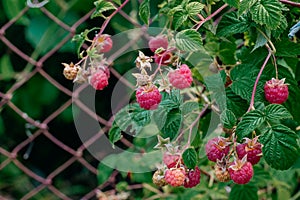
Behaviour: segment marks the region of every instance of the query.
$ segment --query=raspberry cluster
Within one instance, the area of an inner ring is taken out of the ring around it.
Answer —
[[[188,65],[184,64],[181,64],[179,59],[176,55],[176,48],[169,44],[168,37],[164,35],[159,35],[155,37],[151,37],[148,43],[149,49],[155,54],[152,56],[147,56],[139,50],[139,56],[135,59],[136,66],[140,71],[140,73],[134,73],[132,74],[136,79],[137,84],[136,97],[137,102],[141,108],[148,110],[152,110],[157,108],[161,100],[161,96],[160,92],[164,91],[169,93],[173,88],[180,89],[190,88],[193,80],[191,71]],[[154,61],[158,66],[158,67],[153,74],[148,74],[152,69],[151,63]],[[156,77],[156,75],[159,71],[160,77]],[[165,70],[169,73],[164,73]]]
[[[226,182],[232,180],[238,184],[246,184],[252,179],[253,175],[253,166],[259,162],[262,155],[262,145],[258,141],[258,137],[254,137],[253,139],[245,138],[244,143],[236,145],[235,141],[230,143],[230,138],[216,137],[208,141],[205,147],[206,154],[209,160],[216,162],[214,169],[216,178],[222,182]],[[233,162],[230,159],[233,152],[236,156]]]
[[[197,165],[194,169],[190,169],[185,166],[181,157],[180,153],[176,152],[176,153],[165,152],[163,156],[163,169],[160,169],[155,172],[152,179],[154,184],[158,186],[170,185],[174,187],[177,187],[182,186],[186,188],[191,188],[197,186],[200,182],[201,173],[200,170]]]

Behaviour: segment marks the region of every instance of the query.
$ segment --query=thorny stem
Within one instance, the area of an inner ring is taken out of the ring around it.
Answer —
[[[227,4],[225,4],[222,6],[213,13],[204,19],[200,21],[195,29],[196,31],[206,22],[211,19],[219,13],[229,5]],[[198,15],[201,20],[201,17],[204,18],[200,15]]]
[[[104,31],[106,27],[114,15],[116,15],[129,1],[130,0],[125,0],[112,14],[108,17],[107,18],[104,22],[101,27],[101,31],[100,29],[99,35],[101,35]]]
[[[247,112],[248,112],[254,109],[254,104],[256,91],[259,80],[266,65],[272,54],[272,52],[268,46],[267,45],[268,50],[268,54],[260,70],[255,82],[253,89],[251,98],[250,105]]]

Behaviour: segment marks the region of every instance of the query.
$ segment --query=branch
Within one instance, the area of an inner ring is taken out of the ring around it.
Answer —
[[[300,7],[300,3],[293,2],[288,0],[280,0],[281,3],[290,5],[296,7]]]

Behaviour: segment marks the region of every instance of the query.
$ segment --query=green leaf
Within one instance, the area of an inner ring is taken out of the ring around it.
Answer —
[[[164,126],[161,131],[162,133],[161,137],[165,138],[169,137],[172,140],[179,134],[182,122],[182,115],[177,111],[179,110],[175,109],[171,111],[170,111],[167,116],[166,122],[165,122]]]
[[[292,116],[287,109],[283,106],[279,104],[271,104],[267,106],[266,106],[264,110],[266,117],[267,120],[270,121],[279,120],[283,119],[292,118]]]
[[[260,126],[264,123],[266,119],[264,114],[262,111],[258,110],[253,110],[243,115],[242,119],[237,126],[236,131],[237,136],[241,139],[245,137],[250,133]]]
[[[262,150],[265,159],[268,164],[273,168],[281,170],[285,170],[290,168],[295,162],[298,158],[300,154],[299,140],[299,136],[293,131],[289,128],[281,124],[280,124],[270,127],[270,126],[263,130],[260,138],[260,142],[264,145]]]
[[[267,37],[265,37],[259,32],[257,32],[257,36],[256,40],[255,45],[252,51],[256,50],[258,48],[263,46],[268,42],[266,38]]]
[[[240,16],[250,9],[251,9],[251,7],[259,0],[249,0],[245,1],[241,1],[240,4],[238,12],[238,16]]]
[[[122,137],[121,131],[122,131],[117,124],[113,123],[113,125],[110,129],[108,134],[109,138],[109,141],[113,144],[120,140]]]
[[[282,13],[281,8],[282,8],[281,3],[276,0],[265,0],[261,1],[257,1],[250,10],[250,11],[252,15],[252,19],[257,23],[261,25],[264,25],[271,29],[275,29],[278,28],[280,21],[279,19],[282,17]]]
[[[247,200],[258,200],[258,187],[251,183],[243,185],[237,184],[235,184],[232,188],[229,196],[229,200],[242,200],[240,199]]]
[[[225,109],[221,114],[220,118],[222,123],[224,127],[224,128],[231,129],[236,125],[237,121],[237,119],[234,114],[231,110]]]
[[[198,159],[197,158],[197,153],[194,148],[189,148],[185,150],[182,155],[183,161],[186,167],[190,169],[194,169],[196,167]]]
[[[114,169],[100,162],[97,169],[98,173],[97,172],[98,185],[100,185],[104,183],[108,180],[112,173]]]
[[[103,0],[97,0],[99,1],[95,1],[94,4],[96,8],[96,10],[92,13],[91,18],[99,17],[103,17],[105,18],[105,16],[103,14],[103,12],[111,10],[115,10],[116,9],[114,5],[110,2]]]
[[[196,111],[196,112],[200,110],[200,107],[204,107],[201,105],[200,106],[198,102],[190,101],[188,101],[186,102],[180,106],[180,109],[183,116],[184,116],[191,113],[191,112]]]
[[[203,48],[201,34],[194,30],[186,29],[188,30],[179,31],[181,32],[177,33],[175,38],[176,44],[179,49],[183,51],[193,51],[200,50]]]
[[[276,56],[289,57],[298,57],[296,56],[300,55],[300,45],[299,43],[295,43],[288,40],[280,40],[274,44],[276,49]]]
[[[0,78],[3,80],[8,80],[13,78],[15,74],[12,64],[10,60],[10,56],[9,58],[8,54],[4,54],[0,59]]]
[[[181,12],[176,12],[173,16],[173,21],[175,30],[176,30],[184,24],[188,18],[188,15],[187,15],[180,11]]]
[[[238,0],[224,0],[222,1],[233,7],[238,8],[239,4],[240,1]]]
[[[222,41],[219,48],[219,53],[218,51],[219,56],[222,61],[223,64],[227,65],[234,64],[236,63],[235,54],[236,48],[236,44],[234,42],[226,41]]]
[[[165,124],[165,123],[167,119],[168,110],[167,110],[163,108],[160,107],[158,108],[157,109],[153,111],[152,118],[154,120],[155,124],[159,130],[161,130]]]
[[[74,35],[73,39],[72,37],[72,42],[76,42],[76,47],[78,57],[80,54],[80,50],[83,44],[84,44],[85,38],[84,34],[82,33]]]
[[[3,1],[1,2],[3,6],[2,11],[3,12],[5,13],[8,19],[12,19],[18,15],[25,7],[26,6],[24,2],[25,1],[15,0],[11,0],[9,1]],[[30,21],[27,16],[28,15],[21,15],[23,16],[16,21],[17,24],[21,24],[26,26],[28,25]]]
[[[231,89],[232,88],[228,88],[230,87],[226,88],[226,103],[227,109],[231,110],[235,115],[238,118],[242,116],[247,110],[248,109],[248,105],[247,101],[243,99],[239,96],[234,93]]]
[[[183,102],[182,95],[181,97],[180,90],[176,89],[173,90],[169,93],[171,94],[166,93],[162,93],[162,100],[160,104],[159,103],[159,107],[163,108],[169,111],[175,108],[179,108],[179,107]]]
[[[187,4],[186,8],[185,8],[189,16],[191,17],[200,13],[200,12],[205,6],[205,5],[198,2],[192,2],[188,4]]]
[[[150,12],[150,0],[143,0],[141,4],[140,3],[139,11],[139,15],[143,22],[148,25],[149,24]]]

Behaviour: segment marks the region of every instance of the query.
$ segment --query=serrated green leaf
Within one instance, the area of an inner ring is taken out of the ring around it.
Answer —
[[[183,161],[186,167],[190,169],[194,169],[196,167],[198,159],[197,158],[197,153],[194,148],[189,148],[185,150],[182,155]]]
[[[243,185],[237,184],[235,184],[232,188],[229,196],[229,200],[242,200],[240,199],[247,200],[258,200],[258,187],[251,183]]]
[[[238,16],[240,16],[250,9],[251,9],[251,7],[259,0],[248,0],[246,1],[244,0],[240,2],[240,4],[238,12]]]
[[[242,119],[237,126],[236,131],[236,133],[239,139],[241,139],[247,136],[248,135],[257,128],[259,127],[265,122],[266,118],[263,112],[259,110],[253,110],[243,115]]]
[[[300,55],[300,44],[292,42],[288,40],[280,40],[274,44],[276,49],[276,56],[289,57],[296,57]]]
[[[179,108],[179,107],[183,102],[182,95],[181,97],[180,90],[176,89],[173,90],[169,93],[171,94],[166,93],[162,93],[162,100],[160,104],[159,103],[159,107],[163,108],[169,111],[175,108]]]
[[[176,108],[168,113],[166,121],[162,129],[161,128],[162,137],[165,138],[169,137],[172,140],[177,137],[178,133],[179,134],[182,123],[182,116]]]
[[[231,110],[235,115],[238,119],[240,117],[247,111],[248,105],[247,101],[246,101],[239,96],[234,93],[231,89],[232,88],[228,88],[230,87],[226,88],[226,103],[227,109]]]
[[[198,2],[192,2],[188,4],[187,3],[186,10],[187,12],[190,17],[191,17],[200,13],[200,12],[205,6],[205,5]]]
[[[243,32],[247,31],[250,26],[250,24],[245,16],[242,16],[238,17],[236,12],[232,12],[225,14],[222,18],[217,28],[217,35],[220,36],[224,36],[224,37],[239,33],[243,33]]]
[[[98,173],[97,172],[98,185],[100,185],[104,183],[108,180],[112,173],[114,169],[100,162],[97,169]]]
[[[238,0],[224,0],[222,1],[233,7],[238,8],[239,6],[240,1]]]
[[[289,128],[281,124],[277,124],[279,125],[270,126],[263,130],[260,138],[260,142],[264,145],[262,150],[265,159],[268,164],[273,168],[281,170],[285,170],[291,167],[295,162],[299,156],[300,151],[299,142],[299,136],[293,131]]]
[[[104,0],[97,0],[99,1],[95,1],[94,4],[96,8],[96,10],[92,13],[91,17],[92,19],[96,17],[102,17],[106,18],[105,17],[103,14],[103,12],[111,10],[115,10],[116,8],[112,3]]]
[[[175,30],[176,30],[184,24],[188,18],[188,15],[184,14],[183,12],[179,11],[180,12],[176,12],[173,16],[173,21]]]
[[[189,30],[184,30],[177,33],[175,38],[176,44],[179,49],[183,51],[194,51],[201,50],[203,46],[202,43],[202,39],[200,33],[196,32],[198,31],[187,29]]]
[[[271,29],[275,29],[279,26],[280,20],[278,20],[282,17],[282,13],[281,8],[282,8],[281,3],[276,0],[266,0],[262,1],[257,1],[250,10],[250,11],[252,15],[252,19],[257,23],[261,25],[264,25]]]
[[[224,127],[224,128],[231,129],[236,125],[237,121],[237,119],[234,114],[231,110],[225,109],[221,114],[220,119]]]
[[[83,33],[78,34],[74,35],[73,39],[72,37],[72,42],[76,42],[77,55],[79,56],[80,54],[80,50],[85,40],[85,37]]]
[[[179,5],[175,7],[174,6],[171,10],[170,8],[167,14],[167,15],[171,17],[174,16],[175,13],[178,12],[183,12],[184,10],[182,6],[183,5]]]
[[[264,110],[266,117],[266,119],[270,121],[283,119],[292,118],[292,116],[287,109],[283,106],[279,104],[271,104],[267,106],[266,106]]]
[[[252,51],[253,51],[260,47],[264,46],[268,41],[266,38],[267,37],[262,36],[264,35],[259,32],[257,32],[257,36],[256,40],[255,45]]]
[[[139,15],[143,22],[148,25],[149,24],[150,12],[150,0],[143,0],[141,4],[140,3],[139,11]]]
[[[167,119],[168,110],[165,109],[160,107],[158,108],[157,109],[153,111],[152,118],[154,120],[155,124],[159,130],[161,130],[165,124]]]
[[[222,41],[219,47],[219,51],[218,53],[221,60],[223,64],[228,65],[237,63],[236,62],[235,56],[236,48],[236,44],[234,42],[226,41]]]

